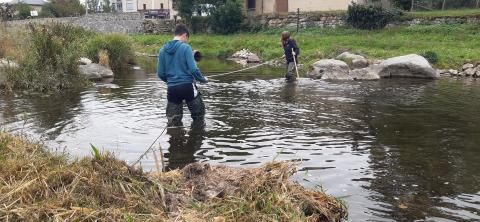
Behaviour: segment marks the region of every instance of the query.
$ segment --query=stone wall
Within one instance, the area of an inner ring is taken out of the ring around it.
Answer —
[[[9,21],[6,25],[10,28],[18,28],[23,26],[31,22],[40,23],[53,22],[63,22],[86,28],[86,29],[98,32],[107,33],[115,32],[128,34],[143,33],[143,23],[144,19],[142,14],[138,13],[102,13],[100,14],[89,14],[84,16],[78,17],[50,18],[44,18],[24,20]]]
[[[25,24],[32,22],[42,23],[54,21],[59,22],[65,22],[80,26],[93,31],[105,33],[115,32],[129,34],[139,34],[143,33],[150,34],[163,34],[172,33],[175,23],[173,20],[145,20],[142,13],[104,13],[100,14],[91,14],[80,17],[54,18],[36,19],[13,21],[7,22],[7,27],[12,28],[23,28]],[[297,27],[297,20],[300,28],[308,28],[312,27],[325,28],[334,28],[346,25],[346,12],[305,12],[298,15],[295,12],[287,15],[263,15],[249,18],[250,25],[253,26],[268,28],[293,28]],[[480,24],[480,17],[445,17],[443,18],[435,18],[431,19],[423,18],[413,18],[391,24],[392,26],[399,25],[439,24],[464,23],[471,23]],[[200,32],[207,32],[210,30],[197,30]]]
[[[346,14],[344,13],[313,12],[308,13],[301,13],[299,16],[295,13],[291,13],[287,15],[266,15],[258,16],[252,20],[260,22],[263,27],[268,28],[280,28],[297,27],[297,22],[300,28],[316,27],[325,28],[333,28],[346,25]]]

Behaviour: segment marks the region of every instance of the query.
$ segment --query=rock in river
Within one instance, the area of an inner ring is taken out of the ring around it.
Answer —
[[[103,66],[99,65],[100,64],[90,63],[92,64],[84,65],[79,65],[80,73],[84,74],[87,78],[93,80],[105,78],[110,78],[114,76],[114,74],[112,70]]]
[[[424,57],[414,54],[409,55],[394,57],[386,60],[380,63],[381,69],[379,73],[380,77],[386,78],[395,77],[423,78],[434,79],[439,78],[440,76]]]
[[[314,63],[308,73],[307,72],[308,76],[314,79],[318,79],[333,80],[331,79],[340,80],[347,80],[351,79],[349,76],[349,66],[344,62],[339,60],[329,59],[323,59]]]

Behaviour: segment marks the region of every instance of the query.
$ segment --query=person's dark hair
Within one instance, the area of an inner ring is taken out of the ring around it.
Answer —
[[[176,25],[174,33],[175,36],[179,36],[185,34],[186,32],[188,38],[189,36],[189,31],[187,27],[183,24],[179,24],[177,25]]]

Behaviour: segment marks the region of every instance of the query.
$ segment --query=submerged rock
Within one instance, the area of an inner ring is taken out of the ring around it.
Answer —
[[[322,59],[313,64],[311,68],[307,74],[310,78],[317,79],[333,80],[331,79],[339,80],[347,80],[351,79],[349,76],[349,66],[344,62],[339,60],[329,59]]]
[[[79,65],[80,73],[84,74],[87,78],[92,80],[96,80],[104,78],[110,78],[114,76],[114,74],[112,70],[103,66],[99,65],[100,64],[90,63],[92,64],[84,65]]]
[[[414,54],[409,55],[394,57],[386,60],[381,63],[380,62],[381,70],[379,73],[380,77],[386,78],[397,77],[422,78],[435,79],[440,77],[425,58],[421,56]]]

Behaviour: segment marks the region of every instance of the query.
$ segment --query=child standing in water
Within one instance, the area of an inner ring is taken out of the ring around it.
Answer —
[[[281,37],[281,42],[284,49],[284,56],[286,60],[286,66],[287,72],[285,76],[287,82],[296,81],[295,68],[296,70],[295,63],[296,62],[298,62],[298,55],[300,54],[300,50],[297,45],[295,40],[291,38],[290,37],[290,33],[287,31],[283,31]]]

